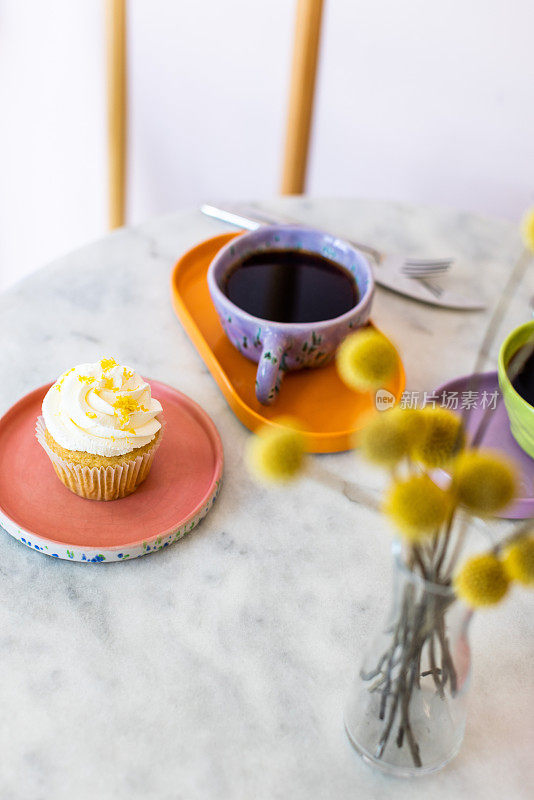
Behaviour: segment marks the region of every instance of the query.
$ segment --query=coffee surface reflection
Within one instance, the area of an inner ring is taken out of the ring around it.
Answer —
[[[226,296],[237,306],[255,317],[281,323],[310,323],[333,319],[344,314],[356,306],[359,300],[358,292],[354,282],[344,269],[328,259],[316,254],[299,250],[269,250],[251,254],[235,266],[229,273],[222,288]]]

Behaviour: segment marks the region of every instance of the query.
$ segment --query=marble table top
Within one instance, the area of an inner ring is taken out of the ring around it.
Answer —
[[[226,449],[225,487],[211,513],[193,535],[157,554],[126,563],[89,565],[60,561],[37,554],[5,534],[0,537],[0,706],[1,800],[112,798],[295,800],[362,798],[531,798],[534,784],[533,596],[515,591],[499,609],[477,615],[472,627],[473,676],[467,732],[461,754],[440,775],[403,783],[367,768],[352,749],[343,730],[342,709],[360,652],[387,610],[390,574],[390,533],[383,518],[343,493],[344,482],[355,480],[378,496],[383,480],[351,453],[320,457],[320,464],[335,476],[329,488],[305,477],[291,489],[266,489],[253,483],[243,469],[243,451],[249,432],[237,421],[172,311],[169,295],[169,270],[182,252],[202,239],[230,229],[192,209],[116,232],[47,266],[0,296],[0,413],[29,390],[53,379],[70,365],[112,355],[151,377],[172,384],[203,405],[218,427]],[[285,211],[312,224],[388,249],[457,257],[458,279],[470,281],[488,301],[488,312],[468,313],[438,310],[378,289],[373,318],[397,343],[404,357],[410,391],[428,391],[449,379],[470,372],[491,311],[522,250],[515,224],[456,212],[369,201],[284,198],[264,203],[266,209]],[[529,317],[529,299],[534,293],[534,269],[530,269],[507,309],[499,337]],[[496,365],[496,345],[487,356],[488,369]]]

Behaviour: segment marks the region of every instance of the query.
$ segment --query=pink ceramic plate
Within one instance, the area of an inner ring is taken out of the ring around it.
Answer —
[[[35,390],[18,401],[0,420],[0,523],[8,533],[33,549],[55,557],[88,562],[117,561],[134,558],[167,546],[192,530],[210,509],[219,491],[223,467],[223,452],[220,437],[212,421],[196,403],[175,389],[157,381],[150,381],[153,394],[162,404],[166,421],[165,433],[148,478],[131,496],[115,501],[101,502],[82,499],[71,492],[56,477],[48,457],[35,438],[35,422],[41,410],[42,399],[51,384]]]

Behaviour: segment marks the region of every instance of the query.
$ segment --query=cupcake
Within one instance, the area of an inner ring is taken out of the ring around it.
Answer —
[[[131,368],[117,364],[114,359],[104,359],[96,363],[81,364],[65,372],[47,392],[42,405],[42,414],[36,423],[36,437],[49,457],[57,475],[66,487],[81,497],[96,500],[115,500],[130,494],[146,479],[162,437],[162,408],[159,402],[152,398],[150,386]]]

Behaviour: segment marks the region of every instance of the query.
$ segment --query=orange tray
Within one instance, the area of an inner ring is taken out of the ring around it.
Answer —
[[[171,290],[174,309],[181,322],[239,420],[252,431],[262,424],[272,424],[276,417],[287,415],[298,418],[306,435],[308,451],[319,453],[338,452],[354,447],[355,436],[375,408],[374,397],[371,393],[357,393],[347,388],[338,376],[335,363],[316,369],[288,372],[284,379],[279,397],[272,406],[262,406],[255,397],[255,380],[257,365],[240,354],[226,337],[209,294],[206,275],[209,265],[219,250],[234,237],[242,234],[230,233],[208,239],[186,252],[177,263],[172,273]],[[398,402],[405,386],[405,374],[401,363],[397,377],[387,388]]]

